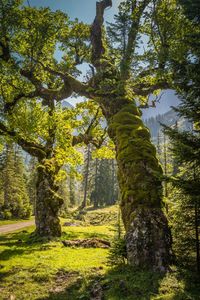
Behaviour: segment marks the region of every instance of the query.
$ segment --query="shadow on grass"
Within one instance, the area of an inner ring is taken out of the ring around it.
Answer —
[[[20,256],[20,255],[32,253],[38,251],[44,250],[48,250],[52,247],[48,238],[39,238],[32,233],[31,233],[24,230],[22,231],[13,233],[8,235],[4,235],[0,236],[0,249],[2,246],[2,251],[0,252],[0,256],[2,261],[6,261],[15,256]],[[54,239],[58,242],[62,242],[60,241],[67,239],[76,239],[81,237],[82,238],[91,238],[96,237],[104,239],[108,238],[107,235],[93,232],[85,232],[80,231],[78,232],[63,232],[62,237],[58,239]]]
[[[157,294],[160,286],[160,281],[164,278],[165,274],[157,273],[139,269],[128,266],[120,266],[110,270],[106,275],[103,281],[103,286],[105,290],[105,299],[117,299],[115,300],[128,299],[134,300],[143,299],[148,300],[152,298],[152,296]]]
[[[20,271],[28,270],[27,269],[27,268],[15,266],[16,267],[12,267],[10,270],[6,271],[1,271],[0,269],[0,284],[2,283],[3,285],[3,281],[7,279],[7,277],[12,276],[18,275]],[[16,282],[13,282],[13,284],[16,284]],[[3,297],[2,299],[4,299]]]
[[[6,261],[15,256],[19,256],[23,254],[27,254],[32,253],[36,251],[47,250],[51,248],[52,247],[46,243],[49,242],[45,239],[41,240],[37,240],[33,238],[33,233],[30,233],[26,231],[19,231],[21,232],[14,233],[7,235],[0,236],[0,247],[5,247],[7,248],[0,252],[0,256],[2,261]]]
[[[179,268],[175,268],[174,271],[169,272],[164,274],[142,270],[135,269],[127,266],[125,269],[119,267],[111,270],[107,274],[105,280],[105,285],[108,281],[108,288],[105,294],[105,299],[122,300],[141,300],[143,299],[148,300],[152,299],[187,300],[200,300],[200,282],[197,274],[189,270]]]
[[[159,285],[164,275],[152,273],[152,272],[137,270],[127,266],[123,266],[114,268],[106,273],[105,275],[101,275],[98,270],[91,270],[91,274],[86,278],[78,279],[74,282],[70,284],[63,290],[58,292],[56,291],[51,291],[48,297],[37,299],[40,300],[59,300],[64,299],[73,300],[77,299],[88,300],[97,293],[99,289],[103,298],[99,298],[97,297],[92,299],[132,300],[146,299],[145,300],[151,299],[151,296],[158,293]]]
[[[183,300],[181,299],[188,300],[199,300],[200,298],[200,278],[199,274],[195,271],[195,267],[194,265],[192,266],[182,267],[178,267],[177,270],[177,279],[178,279],[183,282],[184,288],[184,290],[182,291],[178,291],[174,293],[174,297],[173,300]]]
[[[48,296],[43,297],[36,299],[39,300],[65,300],[63,299],[72,300],[80,299],[83,300],[87,300],[91,299],[91,292],[93,283],[97,280],[97,276],[95,277],[91,275],[87,276],[82,276],[78,273],[75,273],[73,274],[67,278],[65,278],[61,284],[60,280],[56,280],[50,291]]]
[[[106,300],[110,299],[115,300],[149,300],[153,299],[188,300],[200,300],[200,283],[197,283],[197,277],[188,271],[180,270],[166,274],[162,274],[133,268],[129,266],[119,266],[121,267],[116,267],[108,271],[105,275],[101,275],[97,268],[96,272],[92,269],[90,274],[85,277],[78,276],[71,281],[66,281],[62,289],[59,285],[54,287],[54,289],[50,291],[49,296],[42,298],[37,299],[39,300],[63,300],[61,299],[76,300],[102,299]],[[100,288],[102,296],[98,298],[96,293],[96,299],[95,297],[94,290],[98,291],[98,286]],[[184,289],[180,287],[179,282],[183,282]]]

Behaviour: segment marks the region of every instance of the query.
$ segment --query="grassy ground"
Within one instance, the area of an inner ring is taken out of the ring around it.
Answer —
[[[110,225],[90,225],[82,224],[79,226],[63,227],[63,235],[61,239],[56,241],[39,243],[30,238],[30,234],[34,227],[22,231],[0,237],[0,299],[36,300],[73,300],[80,299],[84,300],[91,299],[91,294],[95,287],[96,291],[100,287],[103,293],[105,300],[155,300],[160,299],[191,300],[200,299],[200,289],[197,283],[198,281],[193,272],[185,272],[176,268],[169,274],[162,275],[144,271],[133,269],[127,266],[109,267],[106,265],[108,249],[77,249],[63,247],[61,240],[67,239],[86,238],[97,237],[110,240],[113,238],[114,232]],[[87,222],[90,218],[90,214],[99,213],[99,211],[89,211],[87,215]],[[110,214],[109,210],[105,209],[102,213],[106,214]]]

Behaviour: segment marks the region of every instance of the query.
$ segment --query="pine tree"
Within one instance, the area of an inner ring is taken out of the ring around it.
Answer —
[[[93,189],[90,196],[91,201],[93,204],[94,208],[98,208],[99,204],[98,195],[98,179],[99,163],[99,159],[97,158],[95,158],[94,171],[94,180]]]
[[[70,174],[69,179],[69,202],[71,207],[74,207],[76,204],[75,187],[75,179],[73,174]]]
[[[109,25],[107,29],[111,48],[113,44],[118,43],[119,47],[119,51],[121,55],[124,55],[125,53],[128,41],[128,35],[130,30],[131,24],[130,17],[130,5],[131,5],[130,1],[125,2],[127,3],[124,2],[120,4],[120,8],[118,14],[114,16],[115,20],[115,23],[108,23]]]
[[[5,165],[5,158],[6,154],[5,147],[4,147],[1,152],[0,155],[0,217],[1,219],[4,218],[3,210],[4,202],[4,184],[3,186],[4,181],[4,177],[3,172]]]
[[[193,125],[193,130],[180,131],[177,127],[173,128],[166,128],[166,131],[172,141],[173,147],[173,152],[177,163],[181,171],[177,174],[173,180],[173,182],[177,189],[182,191],[183,195],[179,197],[177,201],[180,211],[174,226],[174,231],[178,232],[176,240],[182,251],[181,255],[187,253],[191,261],[194,251],[196,254],[196,263],[197,271],[200,272],[200,240],[199,236],[200,228],[200,198],[199,194],[200,188],[200,106],[199,85],[200,86],[199,76],[200,68],[200,52],[199,43],[200,21],[198,12],[200,11],[200,5],[199,1],[180,0],[180,2],[183,6],[185,14],[193,23],[195,29],[192,35],[185,35],[185,42],[188,46],[193,59],[182,63],[176,63],[175,68],[176,74],[179,79],[178,87],[181,95],[181,103],[178,108],[175,109],[179,115],[189,120]],[[185,229],[182,235],[183,229]]]
[[[118,188],[119,190],[117,179],[117,170],[116,161],[113,159],[111,159],[110,162],[111,173],[110,190],[109,199],[107,204],[110,205],[111,205],[115,204],[118,200]]]
[[[93,203],[94,207],[112,205],[116,203],[118,196],[118,187],[116,175],[116,168],[115,161],[112,159],[100,159],[96,158],[94,162],[93,167],[90,169],[93,169],[93,185],[90,198]]]
[[[81,206],[81,208],[85,208],[87,205],[87,199],[89,187],[89,180],[90,170],[91,154],[91,147],[88,143],[85,155],[85,159],[84,166],[83,174],[84,178],[83,187],[84,194],[83,199]]]
[[[3,171],[3,186],[4,196],[3,213],[5,220],[13,217],[18,218],[23,218],[25,219],[30,217],[31,211],[31,207],[27,190],[25,178],[25,169],[22,154],[19,148],[14,149],[14,143],[7,143],[5,153],[5,159]]]
[[[181,226],[188,227],[183,236],[179,232],[180,236],[177,236],[181,244],[187,243],[191,233],[192,232],[193,239],[191,239],[190,250],[190,256],[192,256],[192,252],[196,252],[197,271],[200,272],[200,256],[199,241],[200,219],[200,199],[199,195],[200,185],[200,131],[196,130],[193,132],[186,132],[188,131],[180,132],[178,129],[166,128],[167,133],[171,139],[173,146],[173,152],[179,167],[182,167],[182,171],[178,173],[172,181],[177,188],[182,190],[184,196],[178,199],[179,206],[181,210],[181,218],[182,222],[179,220],[175,225],[179,222],[180,230],[182,230]],[[188,108],[187,103],[181,104],[180,114],[182,115],[182,110],[184,107],[184,113],[185,117],[189,117],[186,111]],[[183,252],[187,250],[182,248]],[[195,115],[195,111],[193,108],[193,112]],[[191,114],[191,109],[188,113]],[[189,98],[186,99],[189,101]],[[182,224],[180,227],[180,223]]]
[[[63,200],[63,203],[61,207],[59,212],[62,217],[66,217],[66,216],[68,212],[68,208],[70,203],[69,201],[70,193],[68,185],[68,181],[67,178],[65,178],[60,182],[59,183],[59,189],[58,193]]]
[[[17,216],[23,219],[29,218],[31,214],[32,210],[31,204],[30,203],[30,199],[28,193],[26,178],[26,174],[23,155],[22,152],[22,150],[16,144],[15,157],[15,171],[17,183],[17,187],[18,203],[19,207],[18,208],[18,212]]]
[[[28,176],[27,182],[27,186],[30,202],[33,208],[34,215],[35,213],[36,195],[36,191],[37,173],[37,159],[34,157],[30,157],[30,160],[28,162],[28,173],[27,178]]]

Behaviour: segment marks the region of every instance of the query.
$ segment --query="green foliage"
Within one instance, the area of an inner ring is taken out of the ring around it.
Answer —
[[[2,15],[3,21],[10,24],[7,28],[7,34],[9,37],[11,45],[9,50],[16,54],[12,61],[8,62],[1,60],[0,65],[1,71],[1,78],[0,82],[2,94],[1,101],[2,106],[8,104],[21,93],[26,94],[32,92],[36,88],[35,84],[44,85],[59,90],[60,80],[49,75],[38,61],[45,61],[46,64],[50,65],[54,63],[53,55],[57,46],[58,36],[70,33],[63,28],[68,28],[68,17],[64,14],[58,11],[54,13],[47,8],[43,8],[39,9],[26,7],[18,8],[14,5],[13,10],[10,10],[8,15]],[[49,143],[53,144],[53,158],[46,159],[45,165],[53,171],[57,166],[61,167],[64,163],[71,165],[80,164],[82,160],[80,153],[71,147],[73,127],[77,125],[76,116],[76,112],[72,110],[63,109],[60,104],[53,105],[52,100],[46,100],[36,97],[25,101],[23,97],[8,114],[4,114],[3,118],[8,127],[15,130],[16,134],[14,138],[17,143],[20,138],[28,142],[40,144],[49,147]],[[34,81],[25,79],[18,66],[25,72],[31,72]],[[18,19],[16,23],[11,22],[9,18],[14,15]],[[21,143],[25,150],[32,154],[34,150],[32,146],[30,150]],[[62,171],[57,176],[56,181],[62,180]],[[9,8],[2,3],[6,12]]]
[[[199,23],[200,21],[199,17],[200,13],[200,8],[199,1],[197,0],[179,0],[179,2],[183,7],[185,15],[191,20],[195,23]]]
[[[108,261],[108,265],[113,266],[117,266],[122,265],[127,263],[127,259],[126,246],[125,239],[123,238],[118,238],[113,241],[111,248],[109,252]]]
[[[2,215],[5,220],[8,220],[12,218],[12,214],[9,209],[3,209],[3,214]]]
[[[115,158],[114,145],[112,142],[112,141],[109,140],[105,145],[101,146],[101,148],[94,149],[93,154],[92,152],[92,157],[95,158],[104,160],[103,159],[107,160],[111,160]]]
[[[60,41],[62,44],[60,48],[64,53],[62,65],[63,69],[67,70],[67,67],[71,69],[74,68],[74,70],[76,70],[76,74],[77,73],[81,72],[76,69],[75,69],[75,66],[83,63],[89,61],[90,57],[90,48],[89,44],[90,38],[90,26],[81,22],[80,23],[77,18],[73,21],[69,21],[69,27],[62,30],[60,37]],[[72,60],[72,64],[70,67],[69,62],[69,58],[73,59]]]

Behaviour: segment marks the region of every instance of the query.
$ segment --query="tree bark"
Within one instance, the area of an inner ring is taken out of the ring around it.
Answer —
[[[89,143],[87,147],[86,162],[86,168],[84,176],[85,176],[84,187],[84,196],[81,206],[81,208],[85,208],[87,205],[87,200],[88,184],[90,163],[90,154],[91,156],[90,149],[90,145]]]
[[[199,243],[200,245],[199,240],[199,209],[197,201],[195,204],[195,236],[196,240],[195,238],[196,246],[196,259],[197,271],[200,275],[200,250]]]
[[[149,131],[144,125],[141,119],[141,114],[134,101],[123,96],[120,98],[102,100],[101,106],[108,123],[108,132],[115,145],[116,151],[116,158],[118,166],[118,177],[121,193],[121,207],[122,217],[126,231],[126,241],[128,261],[131,265],[143,267],[149,267],[155,270],[165,271],[170,263],[171,240],[171,235],[168,226],[167,220],[162,210],[162,184],[161,179],[162,173],[162,169],[156,157],[156,150],[154,146],[150,141],[150,135]]]
[[[70,175],[69,180],[69,190],[70,206],[73,207],[74,207],[76,203],[75,194],[75,185],[74,176],[72,175]]]
[[[98,208],[99,203],[98,198],[97,191],[98,187],[97,189],[98,181],[97,183],[98,179],[97,181],[98,171],[98,158],[96,158],[95,161],[95,185],[94,192],[95,196],[94,194],[93,204],[94,208]]]
[[[57,193],[59,187],[55,182],[55,173],[43,164],[38,167],[38,175],[36,187],[36,191],[37,195],[36,200],[35,218],[36,226],[36,234],[42,237],[57,237],[61,236],[61,228],[60,221],[58,215],[59,210],[63,203],[62,199]]]

